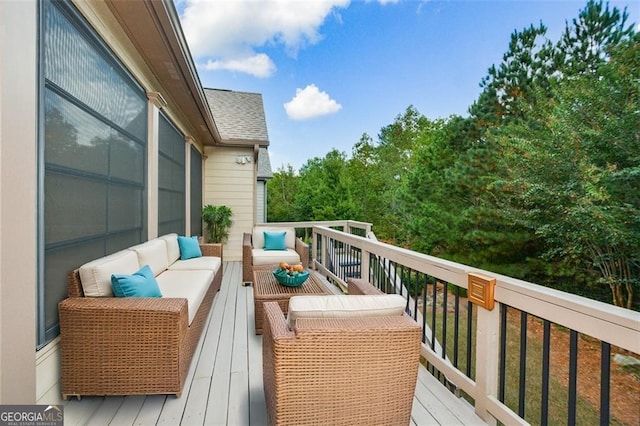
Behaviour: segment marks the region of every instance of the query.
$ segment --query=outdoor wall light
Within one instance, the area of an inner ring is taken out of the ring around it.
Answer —
[[[242,156],[237,156],[235,160],[237,164],[241,164],[252,163],[253,159],[251,156],[247,155],[240,155]]]

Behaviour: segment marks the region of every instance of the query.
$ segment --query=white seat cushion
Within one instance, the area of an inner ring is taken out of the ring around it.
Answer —
[[[149,265],[155,276],[157,276],[168,268],[167,246],[164,240],[158,239],[154,239],[132,247],[129,249],[137,253],[139,265]]]
[[[189,323],[190,325],[209,287],[214,275],[212,271],[207,271],[203,270],[197,271],[174,271],[168,270],[156,277],[161,293],[164,298],[186,298],[188,305],[188,312]]]
[[[406,303],[405,298],[399,295],[386,295],[338,295],[316,296],[294,296],[290,298],[288,309],[288,321],[291,329],[297,318],[342,318],[396,316],[400,316],[404,314]]]
[[[290,264],[296,264],[300,263],[300,257],[296,251],[292,249],[282,250],[276,250],[252,249],[253,266],[273,264],[278,264],[281,262],[286,262]]]
[[[193,258],[186,260],[178,260],[169,266],[168,270],[210,270],[215,274],[219,269],[221,265],[221,259],[218,257],[206,256],[202,256],[204,257]]]
[[[124,250],[107,256],[94,260],[83,265],[79,268],[79,272],[83,289],[85,296],[96,297],[113,297],[113,293],[111,283],[111,274],[132,274],[138,271],[141,266],[138,261],[138,258],[135,252],[128,250]]]
[[[295,228],[291,227],[254,227],[252,235],[252,247],[255,249],[263,249],[265,244],[264,235],[264,231],[271,232],[286,232],[285,237],[285,246],[289,249],[295,249]]]

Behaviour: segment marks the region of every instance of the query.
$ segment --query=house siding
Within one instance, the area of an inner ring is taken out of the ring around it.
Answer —
[[[255,221],[255,188],[256,184],[255,163],[238,164],[235,159],[239,156],[249,156],[253,159],[253,150],[248,148],[222,147],[205,147],[204,192],[204,204],[223,205],[230,207],[233,213],[233,222],[229,239],[223,250],[225,260],[242,260],[242,241],[243,233],[251,230]]]

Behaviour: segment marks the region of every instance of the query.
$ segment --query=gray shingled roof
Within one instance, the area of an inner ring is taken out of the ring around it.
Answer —
[[[258,158],[257,167],[258,165],[257,176],[258,180],[264,180],[269,179],[273,177],[269,154],[266,148],[260,148],[258,154]]]
[[[204,88],[205,95],[210,107],[223,144],[252,145],[269,146],[269,141],[262,97],[260,93],[237,92],[228,90],[212,89]]]

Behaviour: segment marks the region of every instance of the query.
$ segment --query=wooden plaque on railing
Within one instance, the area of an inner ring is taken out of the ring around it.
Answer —
[[[468,276],[468,297],[470,302],[483,307],[488,310],[493,310],[495,304],[494,301],[494,290],[496,281],[495,278],[488,277],[477,273],[470,273]]]

